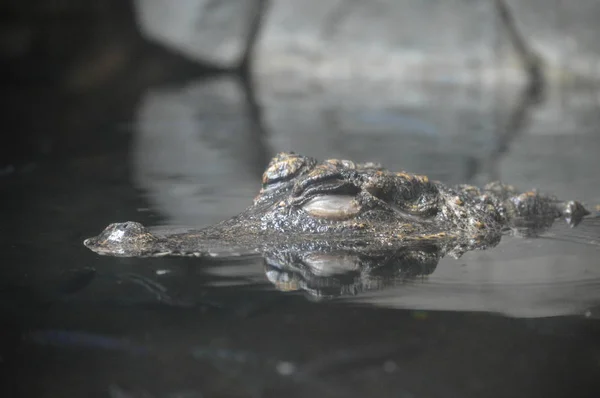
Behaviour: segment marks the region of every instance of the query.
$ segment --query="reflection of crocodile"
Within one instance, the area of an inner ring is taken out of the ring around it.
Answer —
[[[243,250],[254,249],[261,252],[284,247],[288,250],[307,251],[314,249],[334,251],[351,249],[371,252],[384,249],[435,245],[441,255],[448,254],[459,256],[467,250],[496,246],[503,234],[513,232],[530,236],[535,235],[550,227],[556,218],[565,217],[568,223],[574,226],[589,212],[577,201],[562,202],[552,197],[533,192],[517,193],[513,187],[494,182],[481,189],[465,185],[449,187],[422,176],[401,172],[391,172],[374,163],[357,164],[346,160],[327,160],[320,163],[315,159],[290,153],[281,153],[272,160],[263,176],[263,187],[251,206],[234,218],[200,230],[177,231],[161,234],[151,232],[138,223],[130,222],[111,224],[99,236],[87,239],[83,244],[99,254],[120,256],[213,255],[224,247],[231,246]]]
[[[417,277],[430,275],[435,269],[441,256],[441,250],[435,245],[421,245],[370,251],[358,250],[324,250],[298,251],[281,248],[264,253],[266,277],[280,290],[287,291],[302,290],[314,298],[328,298],[343,295],[354,295],[366,290],[379,290],[391,285],[401,284]]]

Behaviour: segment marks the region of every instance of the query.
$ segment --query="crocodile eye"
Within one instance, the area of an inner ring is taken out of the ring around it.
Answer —
[[[302,208],[312,216],[332,220],[345,220],[356,216],[360,211],[360,206],[354,196],[344,195],[321,195],[312,198],[303,204]]]
[[[295,176],[306,162],[305,158],[299,155],[291,153],[281,153],[272,159],[264,173],[262,179],[263,186],[284,180],[287,180]]]

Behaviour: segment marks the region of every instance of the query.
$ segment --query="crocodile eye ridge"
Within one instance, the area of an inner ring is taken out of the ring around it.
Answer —
[[[292,153],[280,153],[270,161],[270,162],[262,177],[263,186],[285,180],[288,180],[297,175],[306,162],[306,158],[302,156]]]

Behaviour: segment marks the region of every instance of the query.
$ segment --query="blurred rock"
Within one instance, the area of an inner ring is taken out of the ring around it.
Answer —
[[[139,25],[142,32],[147,38],[176,49],[190,58],[225,68],[237,67],[243,60],[253,28],[254,22],[261,10],[265,1],[261,0],[229,0],[225,1],[205,0],[182,0],[175,2],[167,0],[135,0]]]
[[[451,0],[431,2],[416,0],[308,0],[301,2],[293,0],[274,0],[270,9],[258,51],[258,70],[261,75],[303,73],[316,80],[343,79],[403,80],[448,83],[495,84],[499,82],[520,84],[526,78],[519,53],[506,25],[499,17],[498,3],[494,1]],[[600,3],[594,0],[576,0],[565,4],[540,0],[509,0],[507,4],[516,28],[526,44],[541,56],[547,68],[549,76],[556,81],[579,79],[598,79],[600,59],[598,46],[600,34],[595,22],[600,14]]]

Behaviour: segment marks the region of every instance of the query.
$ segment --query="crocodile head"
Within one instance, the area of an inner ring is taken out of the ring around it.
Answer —
[[[488,206],[478,196],[478,192],[471,192],[467,189],[453,190],[424,176],[402,172],[391,172],[374,163],[357,163],[347,160],[331,159],[319,162],[312,158],[290,153],[281,153],[272,159],[263,175],[261,189],[252,206],[238,216],[220,225],[223,231],[232,230],[231,235],[240,236],[240,228],[255,234],[273,233],[298,236],[328,236],[331,240],[338,236],[344,239],[368,236],[369,240],[404,241],[439,241],[462,237],[480,241],[485,238],[491,242],[497,234],[498,216],[494,206]]]
[[[488,206],[467,189],[453,190],[423,176],[402,172],[391,172],[374,163],[356,163],[346,160],[329,159],[322,162],[292,153],[281,153],[271,160],[262,177],[262,187],[253,204],[236,217],[204,229],[156,237],[137,223],[112,224],[98,237],[86,240],[86,246],[100,254],[125,255],[200,254],[216,243],[228,242],[245,247],[256,247],[262,250],[278,245],[321,246],[334,246],[338,243],[353,246],[378,246],[403,245],[416,242],[427,243],[442,243],[465,249],[495,244],[500,238],[493,206]]]

